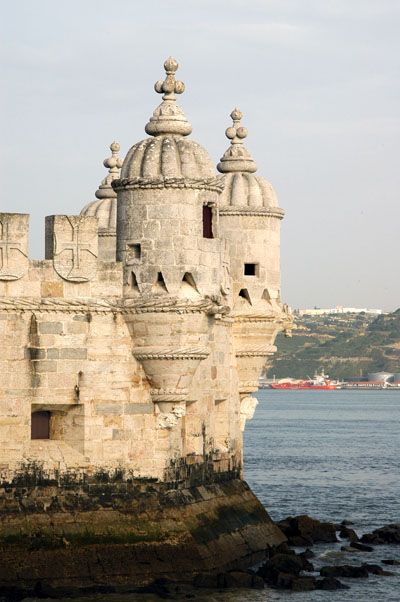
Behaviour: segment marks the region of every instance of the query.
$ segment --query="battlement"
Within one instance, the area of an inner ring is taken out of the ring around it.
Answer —
[[[104,262],[99,257],[98,219],[93,216],[71,216],[63,215],[46,217],[45,226],[45,260],[31,260],[28,254],[29,226],[29,214],[0,213],[0,297],[65,297],[69,298],[80,297],[120,297],[122,289],[122,265],[117,262]]]

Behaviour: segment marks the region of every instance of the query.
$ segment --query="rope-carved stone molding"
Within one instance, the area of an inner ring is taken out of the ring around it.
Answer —
[[[236,357],[262,357],[272,355],[276,352],[277,348],[273,345],[269,345],[271,346],[256,348],[246,349],[235,352]]]
[[[194,303],[180,299],[172,298],[155,299],[146,301],[118,300],[103,300],[91,299],[79,300],[59,298],[42,298],[17,297],[13,298],[0,298],[0,311],[9,312],[28,312],[35,311],[39,312],[92,313],[96,314],[109,313],[116,313],[126,315],[148,313],[176,313],[180,314],[203,313],[209,315],[226,314],[231,310],[228,306],[223,306],[210,299],[204,299]]]
[[[255,208],[241,207],[225,207],[219,209],[219,216],[250,216],[271,217],[283,219],[285,213],[283,209],[277,208],[264,208],[260,207],[259,209]]]
[[[115,229],[111,230],[105,230],[99,229],[98,235],[101,237],[115,237],[116,235],[116,231]]]
[[[180,389],[179,392],[169,389],[151,389],[150,393],[151,393],[152,400],[154,403],[161,402],[166,402],[175,403],[187,401],[188,389]]]
[[[248,323],[250,322],[255,323],[271,323],[271,322],[279,324],[287,323],[290,322],[286,313],[280,312],[272,312],[262,315],[250,315],[252,314],[236,315],[234,317],[234,323]]]
[[[259,380],[245,381],[240,380],[239,384],[239,388],[240,392],[244,392],[248,390],[252,389],[253,391],[259,388]]]
[[[105,301],[90,299],[84,300],[77,300],[58,298],[34,298],[22,297],[20,298],[4,298],[0,299],[0,311],[12,312],[19,311],[57,312],[76,313],[98,313],[119,312],[120,308],[115,304],[110,301]]]
[[[132,351],[133,356],[139,361],[148,360],[202,360],[208,357],[209,351],[203,348],[193,348],[171,349],[171,348],[155,350],[153,351],[137,348]]]
[[[224,189],[224,184],[220,177],[210,178],[202,178],[198,179],[178,177],[161,177],[155,178],[136,177],[132,178],[127,178],[117,179],[112,182],[112,186],[115,191],[130,189],[164,189],[168,188],[183,189],[202,189],[216,192],[220,192]]]
[[[170,297],[166,298],[163,296],[157,299],[153,297],[146,300],[142,299],[137,300],[133,299],[123,301],[123,312],[128,312],[134,310],[134,313],[161,312],[188,313],[207,313],[208,315],[225,314],[229,312],[230,308],[221,304],[218,298],[205,298],[196,302],[192,302],[175,297]]]

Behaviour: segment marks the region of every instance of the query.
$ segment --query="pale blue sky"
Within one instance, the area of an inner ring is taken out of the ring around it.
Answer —
[[[179,76],[187,86],[179,101],[193,125],[193,137],[207,148],[216,163],[228,144],[223,132],[229,124],[229,113],[234,106],[240,106],[249,132],[247,144],[259,166],[259,172],[273,183],[286,214],[282,229],[283,298],[293,307],[346,305],[391,308],[400,306],[399,248],[400,226],[399,192],[400,84],[400,1],[394,0],[186,0],[110,1],[0,0],[1,73],[0,118],[1,211],[27,212],[31,213],[31,251],[34,258],[43,256],[44,216],[55,213],[77,213],[93,196],[105,171],[101,164],[113,139],[120,141],[122,154],[145,135],[143,128],[158,101],[152,84],[163,75],[162,62],[171,53],[181,64]]]

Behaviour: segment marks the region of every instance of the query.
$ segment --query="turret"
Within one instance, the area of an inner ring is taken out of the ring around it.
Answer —
[[[187,137],[193,129],[176,102],[176,95],[184,92],[184,84],[174,78],[178,64],[172,57],[164,63],[166,79],[155,84],[155,92],[163,94],[163,102],[156,108],[145,129],[150,137],[134,145],[127,154],[122,167],[120,179],[113,182],[113,187],[117,192],[117,258],[123,263],[125,304],[137,309],[132,319],[127,317],[133,338],[133,356],[141,362],[151,386],[151,394],[159,416],[159,428],[175,429],[185,412],[192,378],[200,362],[208,356],[209,317],[221,311],[219,298],[222,278],[221,245],[217,235],[217,197],[223,186],[215,174],[212,162],[207,152],[198,144]],[[182,438],[179,433],[171,442],[169,453],[181,453]]]
[[[103,164],[109,170],[107,175],[101,182],[95,194],[96,200],[86,205],[81,211],[81,215],[88,216],[94,216],[98,218],[99,252],[99,260],[112,262],[116,261],[116,225],[117,203],[117,195],[111,185],[114,180],[119,178],[122,161],[119,155],[120,145],[115,141],[110,144],[111,156],[104,159]]]
[[[283,313],[280,297],[280,221],[285,213],[278,206],[276,195],[270,183],[256,174],[257,166],[243,142],[247,135],[247,130],[241,125],[242,113],[237,108],[230,113],[234,124],[226,130],[226,135],[231,142],[216,168],[223,174],[224,186],[219,202],[220,235],[228,241],[233,300],[234,334],[240,382],[240,395],[244,397],[258,388],[258,380],[267,358],[276,350],[273,344],[277,333],[287,321],[287,315]]]

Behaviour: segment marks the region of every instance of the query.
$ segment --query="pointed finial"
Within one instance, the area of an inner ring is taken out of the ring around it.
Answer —
[[[185,91],[185,86],[183,82],[176,80],[175,74],[179,66],[178,62],[171,56],[164,63],[164,67],[166,74],[165,80],[159,80],[155,83],[154,88],[156,92],[162,94],[163,102],[157,107],[145,128],[146,133],[154,136],[164,134],[186,135],[190,134],[192,130],[192,126],[187,120],[182,110],[176,103],[176,94],[181,94]]]
[[[114,141],[110,144],[111,156],[103,160],[103,165],[110,170],[109,171],[108,175],[103,179],[95,195],[98,199],[111,198],[115,198],[116,194],[111,185],[112,181],[120,177],[120,168],[122,167],[123,161],[119,156],[120,144]]]
[[[234,124],[227,128],[225,132],[226,137],[231,141],[231,145],[226,151],[217,167],[218,171],[222,173],[235,172],[243,171],[252,173],[256,171],[257,167],[249,152],[243,144],[243,140],[247,137],[248,132],[246,128],[241,125],[241,120],[243,116],[242,112],[238,108],[234,108],[230,115]]]

